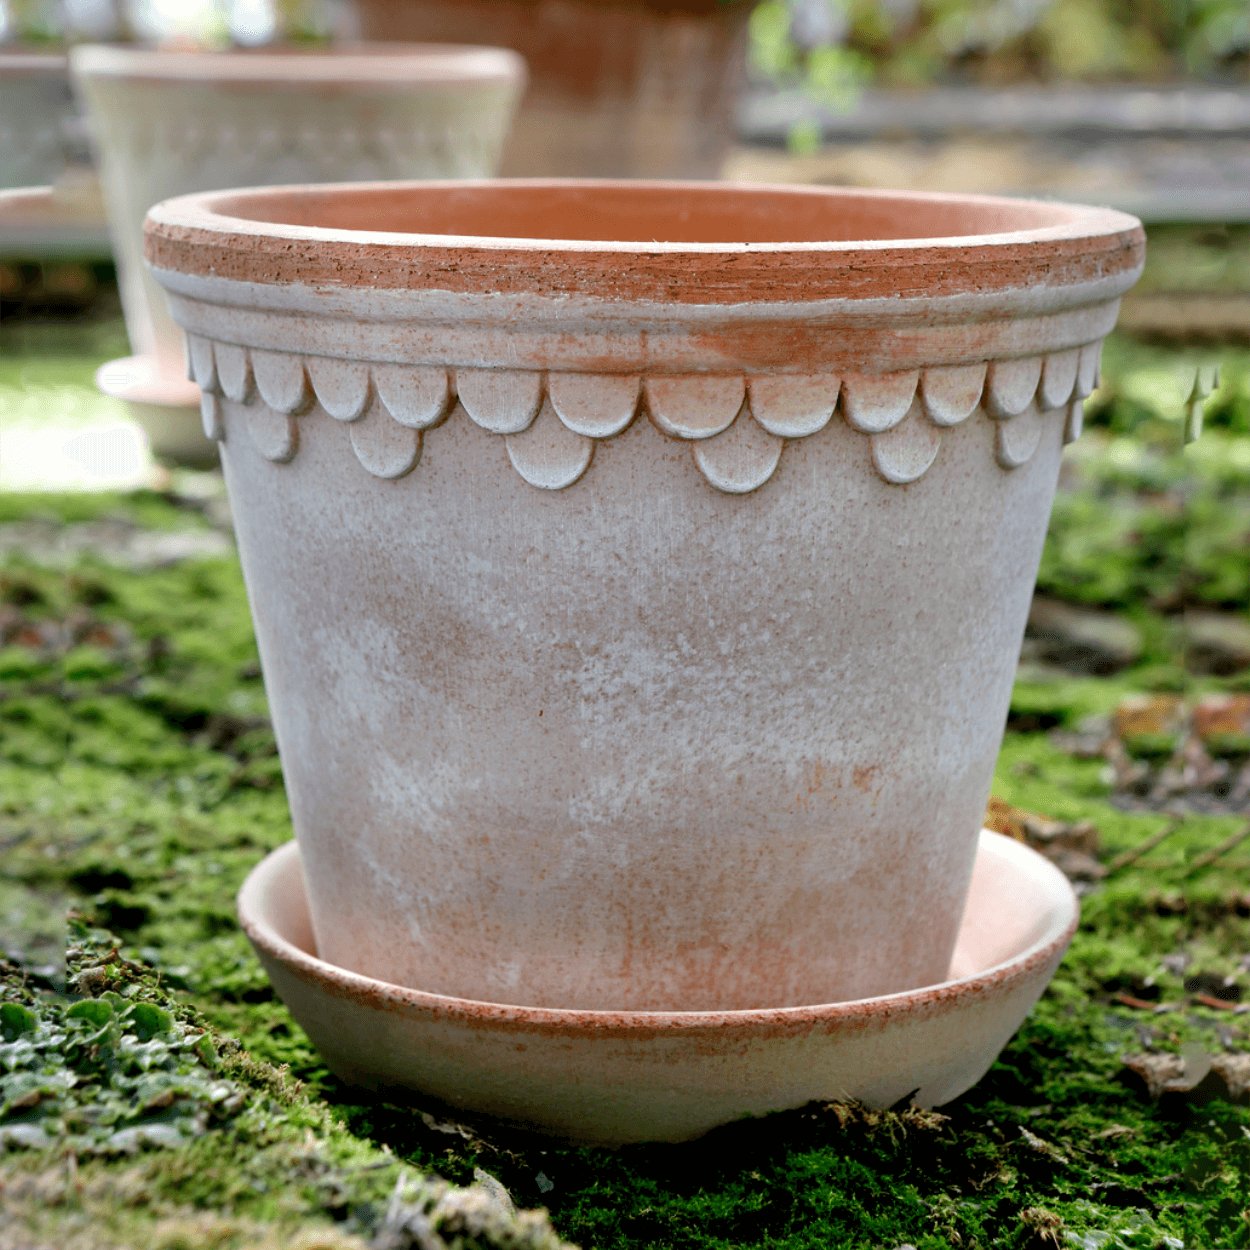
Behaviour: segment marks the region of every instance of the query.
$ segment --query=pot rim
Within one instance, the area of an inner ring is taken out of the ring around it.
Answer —
[[[327,184],[224,190],[169,199],[150,210],[145,227],[147,260],[158,269],[255,284],[500,293],[586,294],[707,304],[837,297],[908,299],[1085,284],[1122,287],[1134,280],[1144,257],[1144,233],[1137,219],[1113,209],[993,196],[763,184],[563,179],[485,179]],[[840,214],[880,222],[876,236],[826,239],[816,229]],[[636,238],[575,237],[604,214],[637,220]],[[558,212],[578,223],[575,231],[507,230],[518,214],[533,221]],[[423,231],[363,227],[421,211],[438,214],[438,229]],[[900,232],[899,222],[921,215],[938,223],[932,231]],[[731,237],[735,215],[755,221]],[[661,238],[658,226],[681,234],[707,237]],[[790,238],[778,221],[797,223]],[[453,229],[457,214],[469,228]],[[954,229],[963,216],[970,228]]]
[[[212,50],[84,44],[70,50],[69,63],[76,77],[140,83],[181,84],[229,84],[254,90],[281,92],[308,85],[387,89],[432,87],[486,82],[523,83],[528,75],[524,58],[508,48],[462,44],[357,42],[312,47],[285,45],[251,49]]]
[[[64,74],[68,61],[67,54],[59,51],[45,51],[30,47],[19,47],[13,49],[0,51],[0,75],[9,76],[35,76]]]
[[[698,1032],[757,1026],[763,1020],[804,1030],[815,1024],[887,1018],[911,1003],[936,1009],[953,1000],[1009,991],[1062,954],[1079,924],[1079,903],[1068,880],[1056,866],[1024,844],[986,829],[981,832],[979,847],[1001,861],[1013,862],[1033,878],[1037,894],[1046,896],[1050,905],[1040,930],[1026,946],[995,965],[930,985],[864,998],[790,1006],[716,1010],[585,1009],[503,1003],[450,996],[387,982],[331,963],[296,944],[271,920],[266,898],[293,870],[302,872],[297,841],[292,840],[267,855],[250,871],[237,896],[236,909],[241,926],[252,944],[298,976],[332,987],[338,994],[361,1001],[384,1001],[403,1009],[432,1011],[446,1016],[505,1028],[517,1025],[565,1030],[571,1026],[618,1032]]]

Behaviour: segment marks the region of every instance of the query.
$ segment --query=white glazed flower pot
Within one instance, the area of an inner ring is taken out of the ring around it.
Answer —
[[[55,183],[64,172],[67,158],[67,130],[73,111],[66,59],[63,55],[32,52],[0,52],[0,188],[22,188]]]
[[[396,45],[320,51],[193,52],[98,46],[79,47],[71,53],[72,72],[87,107],[105,190],[127,328],[134,353],[154,360],[158,377],[180,376],[185,368],[181,334],[169,318],[164,299],[142,264],[142,224],[148,207],[169,196],[241,185],[407,178],[477,177],[494,173],[524,79],[524,63],[513,53],[499,49]]]
[[[1064,443],[1075,435],[1121,295],[1139,274],[1144,245],[1138,222],[1112,211],[982,198],[687,184],[455,183],[259,191],[188,197],[152,210],[146,253],[190,341],[190,358],[226,473],[321,959],[359,973],[437,994],[550,1007],[704,1010],[824,1003],[932,984],[945,977],[962,910]]]

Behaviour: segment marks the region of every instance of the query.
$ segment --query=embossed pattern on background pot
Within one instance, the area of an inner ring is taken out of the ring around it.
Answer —
[[[838,1001],[938,982],[945,974],[963,904],[1063,446],[1097,377],[1098,347],[1141,263],[1141,228],[1116,212],[972,198],[649,184],[482,184],[275,191],[186,198],[153,211],[147,252],[190,339],[190,361],[225,465],[321,957],[393,983],[478,1000],[575,1008],[716,1010]],[[580,237],[610,225],[608,242]]]

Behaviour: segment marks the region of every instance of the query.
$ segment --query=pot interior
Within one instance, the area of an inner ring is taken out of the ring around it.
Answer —
[[[1059,204],[967,196],[949,196],[796,188],[723,186],[694,184],[543,183],[508,182],[482,185],[420,185],[320,187],[237,193],[216,198],[212,208],[219,214],[257,223],[351,232],[591,242],[606,241],[645,248],[655,244],[806,244],[971,238],[1070,227],[1090,211]]]

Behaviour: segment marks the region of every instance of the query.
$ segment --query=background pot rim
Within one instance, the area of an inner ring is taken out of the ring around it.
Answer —
[[[311,47],[298,45],[222,50],[174,49],[86,43],[70,50],[69,61],[75,77],[131,83],[231,85],[259,91],[279,93],[302,87],[318,85],[388,91],[497,82],[522,84],[528,76],[524,59],[514,51],[502,47],[416,42],[376,43],[365,42]]]
[[[559,179],[491,179],[306,185],[203,193],[165,201],[151,209],[146,226],[146,258],[157,269],[257,284],[478,293],[593,294],[621,300],[656,299],[688,303],[724,303],[829,298],[909,299],[1090,284],[1124,288],[1135,278],[1144,258],[1144,233],[1137,219],[1111,209],[1003,197],[758,184]],[[859,237],[825,238],[820,227],[848,219],[876,223]],[[592,238],[602,221],[637,224],[633,238]],[[525,225],[559,213],[577,228],[537,231]],[[378,229],[423,212],[432,229]],[[933,228],[907,233],[902,224],[919,213]]]

